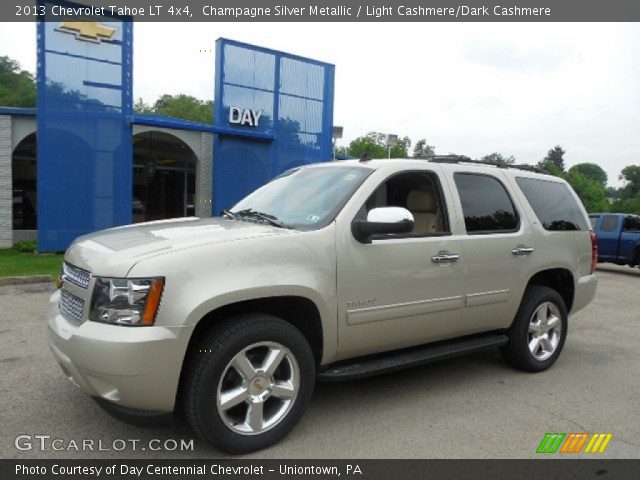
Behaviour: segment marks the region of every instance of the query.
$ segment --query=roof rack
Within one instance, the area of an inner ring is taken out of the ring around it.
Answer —
[[[495,162],[488,162],[477,160],[475,160],[463,155],[456,155],[452,154],[450,155],[430,155],[426,157],[427,160],[436,163],[446,163],[451,164],[466,163],[482,165],[490,165],[499,168],[511,168],[545,174],[549,174],[550,173],[546,170],[536,166],[521,164],[503,164]]]

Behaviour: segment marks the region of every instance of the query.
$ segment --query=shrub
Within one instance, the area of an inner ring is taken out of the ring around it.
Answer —
[[[23,241],[15,244],[14,245],[14,249],[17,251],[24,253],[35,253],[37,250],[37,242],[35,241]]]

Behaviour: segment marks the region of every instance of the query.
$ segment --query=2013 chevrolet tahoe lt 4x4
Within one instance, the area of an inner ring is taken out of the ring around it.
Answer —
[[[585,307],[595,295],[597,248],[586,212],[572,189],[562,179],[514,168],[497,168],[448,159],[331,162],[291,169],[252,193],[220,218],[186,218],[113,228],[78,238],[66,252],[61,286],[51,297],[49,320],[50,347],[68,378],[117,416],[136,417],[144,412],[171,412],[180,407],[198,434],[217,448],[237,454],[274,444],[293,428],[310,402],[316,379],[345,380],[386,372],[488,347],[499,347],[505,359],[515,367],[532,373],[547,369],[557,360],[567,336],[568,316]]]

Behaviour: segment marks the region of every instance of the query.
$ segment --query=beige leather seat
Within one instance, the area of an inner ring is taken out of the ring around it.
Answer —
[[[414,215],[414,228],[412,233],[432,233],[441,231],[437,202],[435,195],[432,191],[412,190],[407,197],[407,209]]]

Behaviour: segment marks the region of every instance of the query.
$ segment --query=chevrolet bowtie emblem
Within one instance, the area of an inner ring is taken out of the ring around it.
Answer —
[[[97,43],[101,43],[101,41],[111,41],[116,29],[108,26],[102,25],[98,22],[80,22],[69,21],[65,22],[62,22],[56,30],[64,33],[75,34],[76,39],[86,41]]]

